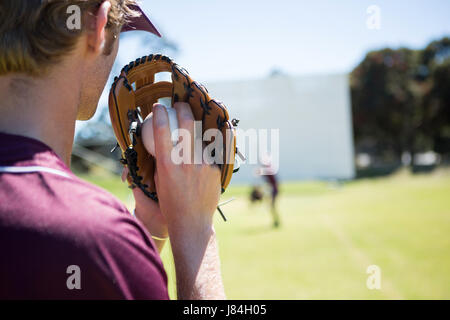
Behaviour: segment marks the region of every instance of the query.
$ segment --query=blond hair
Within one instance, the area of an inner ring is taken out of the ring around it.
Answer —
[[[76,4],[81,10],[84,23],[87,13],[95,11],[105,0],[0,0],[0,76],[10,73],[23,73],[35,76],[41,75],[47,71],[49,67],[59,62],[63,56],[73,50],[84,29],[76,30],[71,30],[67,27],[68,7]],[[135,0],[109,0],[111,7],[108,17],[107,28],[116,33],[129,18],[138,14],[130,9],[130,5],[135,4]]]

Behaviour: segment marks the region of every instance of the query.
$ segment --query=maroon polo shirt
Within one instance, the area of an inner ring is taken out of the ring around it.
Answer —
[[[34,139],[19,136],[0,133],[0,299],[168,299],[167,278],[162,263],[148,232],[127,210],[121,202],[107,192],[76,177],[57,155],[46,145]]]

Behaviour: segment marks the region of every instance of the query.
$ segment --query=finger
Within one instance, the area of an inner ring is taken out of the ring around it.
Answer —
[[[140,188],[133,188],[132,191],[133,194],[135,199],[136,205],[137,207],[137,203],[141,204],[145,204],[144,210],[143,211],[151,212],[155,212],[155,210],[159,209],[159,207],[158,203],[148,198],[143,192]]]
[[[189,135],[190,140],[189,143],[190,152],[192,160],[194,156],[194,150],[195,128],[195,124],[194,120],[195,120],[193,115],[192,110],[189,104],[184,102],[180,102],[173,104],[176,111],[178,121],[178,125],[179,129],[185,129]]]
[[[154,177],[156,192],[158,192],[159,180],[158,171],[156,166],[155,169],[154,173]]]
[[[167,112],[164,106],[160,104],[155,104],[153,107],[153,129],[155,148],[155,157],[157,162],[161,165],[168,163],[170,160],[172,149],[173,147],[171,139],[171,134],[169,124],[169,120]]]
[[[188,130],[192,137],[194,136],[194,118],[190,105],[187,103],[181,102],[177,102],[179,103],[175,103],[174,108],[175,108],[177,112],[178,125],[180,129],[184,129]]]
[[[129,171],[128,167],[124,167],[122,173],[121,178],[122,182],[124,182],[128,179],[127,178]]]

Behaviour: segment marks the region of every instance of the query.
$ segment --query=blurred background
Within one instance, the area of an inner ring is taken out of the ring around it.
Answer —
[[[279,129],[279,152],[271,150],[279,159],[279,169],[275,177],[278,194],[273,202],[274,183],[254,173],[260,164],[243,164],[222,199],[236,199],[222,208],[229,220],[226,224],[218,218],[216,223],[226,290],[229,298],[242,299],[450,299],[450,2],[445,0],[407,1],[322,0],[311,2],[292,0],[266,1],[171,0],[161,1],[143,0],[140,4],[163,35],[161,39],[142,32],[122,34],[118,57],[94,118],[77,124],[72,161],[73,170],[82,178],[99,185],[116,195],[132,210],[134,204],[130,190],[120,180],[120,152],[109,153],[116,143],[109,119],[107,98],[113,78],[126,63],[152,53],[164,53],[189,71],[192,77],[206,86],[213,97],[224,101],[233,117],[239,118],[241,129]],[[173,264],[169,245],[162,253],[168,273],[171,295],[175,297]],[[273,228],[275,212],[279,220],[279,228]],[[240,140],[243,152],[247,154],[246,141]]]

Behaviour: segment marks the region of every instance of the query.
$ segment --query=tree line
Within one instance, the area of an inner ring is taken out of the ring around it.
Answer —
[[[354,133],[356,153],[366,153],[382,161],[399,162],[402,155],[406,152],[412,155],[422,152],[433,151],[448,159],[450,152],[450,38],[446,37],[432,42],[423,49],[417,50],[406,48],[393,49],[389,48],[369,52],[358,66],[352,71],[350,76]]]

